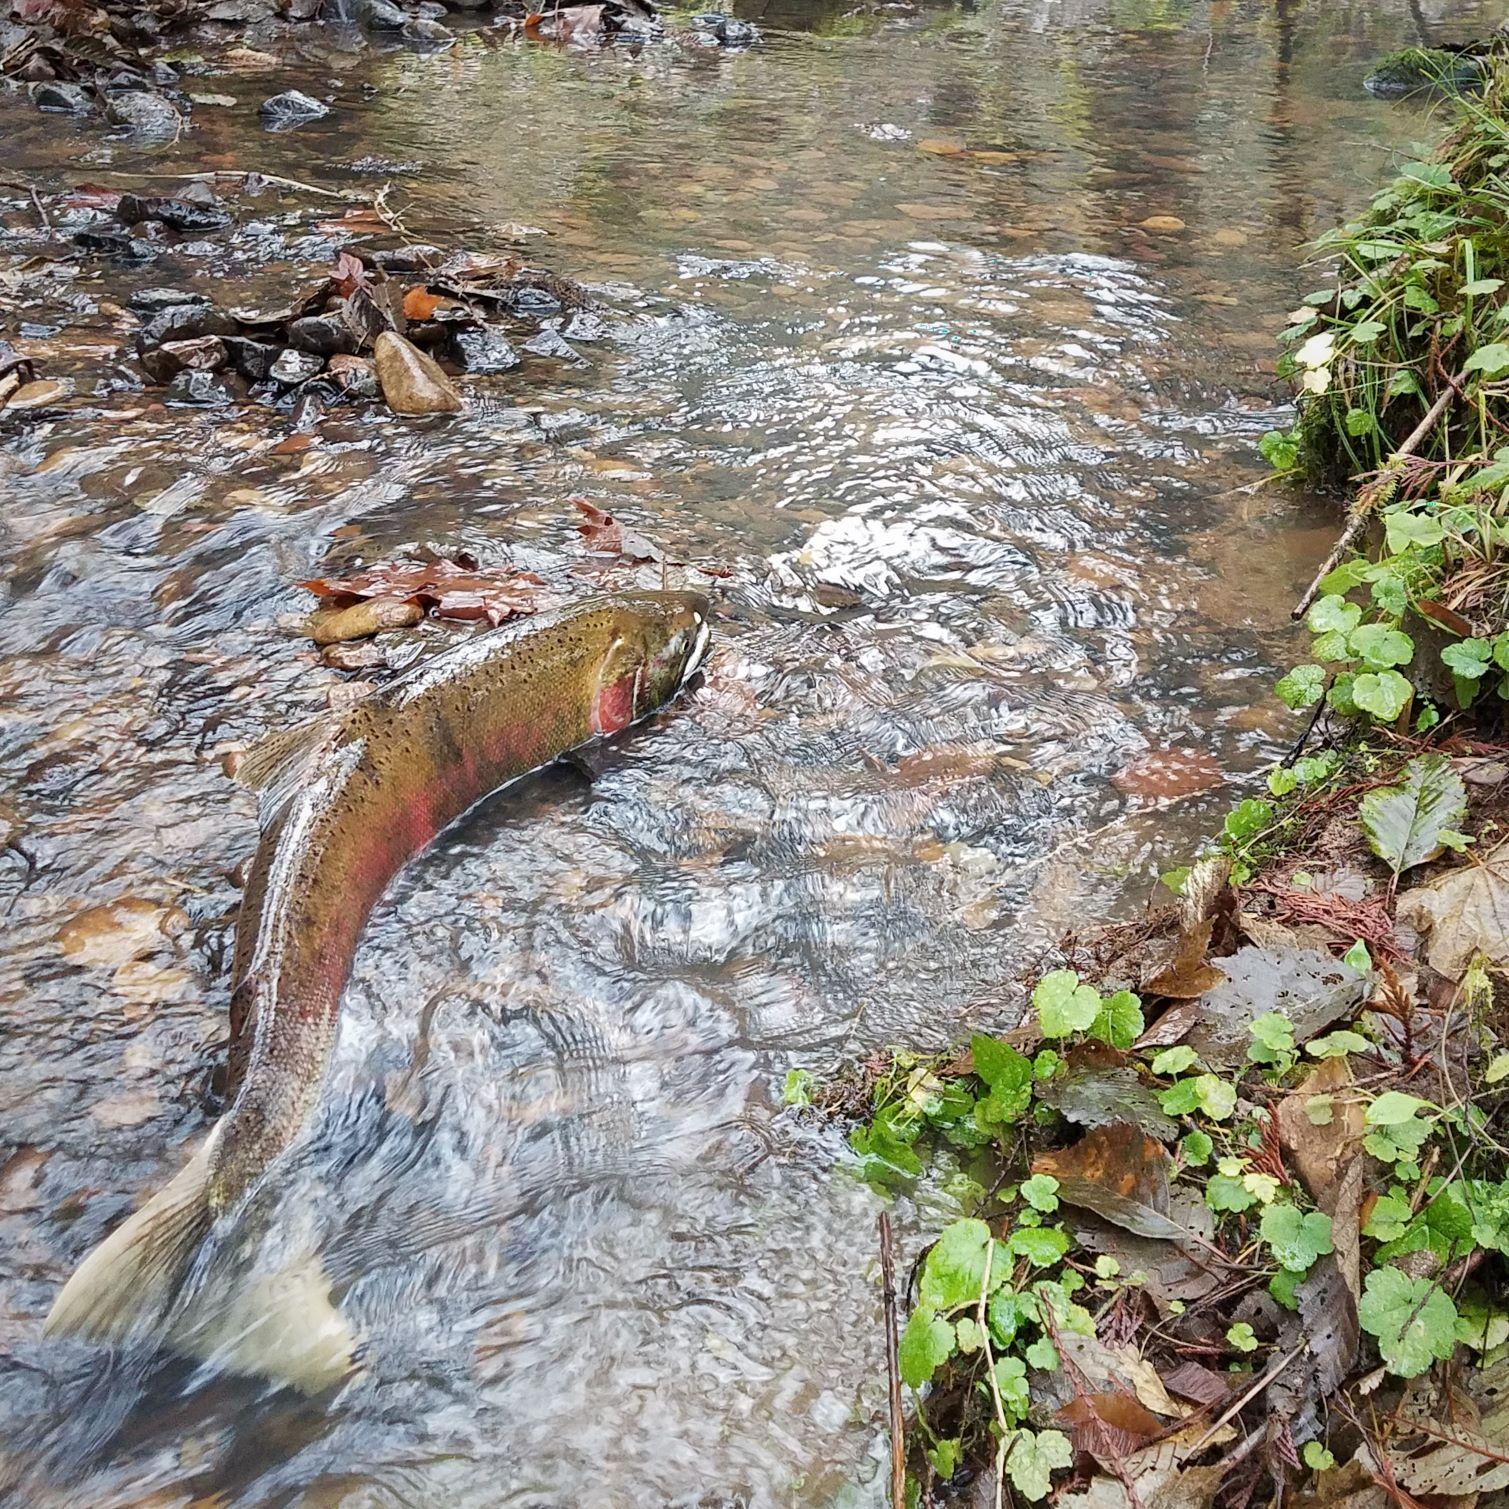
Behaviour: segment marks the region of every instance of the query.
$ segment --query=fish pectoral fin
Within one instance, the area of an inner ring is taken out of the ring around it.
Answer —
[[[308,1253],[270,1272],[255,1275],[175,1328],[168,1340],[175,1349],[214,1367],[291,1386],[306,1394],[317,1394],[347,1378],[355,1368],[356,1337],[332,1300],[330,1283],[317,1256]]]
[[[288,729],[269,733],[241,754],[234,769],[234,779],[260,794],[260,808],[264,821],[283,807],[289,796],[298,789],[318,758],[329,750],[335,729],[330,719],[315,719]]]

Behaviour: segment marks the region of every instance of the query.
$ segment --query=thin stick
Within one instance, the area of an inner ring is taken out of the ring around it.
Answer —
[[[905,1509],[906,1491],[906,1459],[898,1342],[897,1310],[891,1224],[888,1212],[882,1210],[877,1219],[882,1269],[886,1360],[888,1374],[892,1496],[892,1509]]]
[[[221,169],[195,173],[175,173],[167,172],[141,173],[116,170],[103,170],[107,176],[137,179],[171,179],[184,182],[203,181],[212,182],[219,179],[256,177],[269,184],[302,191],[321,196],[356,202],[364,202],[365,197],[358,192],[323,188],[292,179],[252,169]]]
[[[994,1464],[994,1509],[1002,1509],[1007,1443],[1011,1433],[1005,1416],[997,1377],[987,1313],[987,1304],[996,1243],[993,1237],[987,1240],[985,1264],[977,1307],[977,1325],[982,1339],[986,1365],[986,1374],[999,1432]]]
[[[1303,618],[1318,594],[1321,582],[1340,562],[1371,517],[1377,500],[1382,491],[1381,487],[1369,487],[1360,492],[1352,510],[1348,523],[1291,614],[1294,619]],[[1445,388],[1413,431],[1392,454],[1382,470],[1386,472],[1396,462],[1410,456],[1435,427],[1457,393],[1455,385],[1462,380],[1463,374]]]
[[[1194,1446],[1182,1454],[1184,1460],[1189,1460],[1208,1445],[1217,1432],[1245,1407],[1247,1403],[1280,1375],[1305,1349],[1305,1344],[1301,1343],[1273,1365],[1262,1375],[1218,1417]]]

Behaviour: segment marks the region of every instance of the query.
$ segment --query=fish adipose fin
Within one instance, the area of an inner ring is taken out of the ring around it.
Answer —
[[[44,1325],[44,1335],[74,1335],[97,1342],[115,1342],[136,1334],[213,1365],[316,1393],[341,1380],[352,1370],[356,1339],[330,1298],[330,1287],[315,1257],[305,1257],[271,1273],[254,1277],[225,1298],[214,1290],[196,1295],[186,1316],[170,1315],[182,1281],[214,1221],[209,1201],[210,1154],[215,1140],[214,1132],[177,1176],[88,1255],[60,1292]]]
[[[44,1325],[44,1335],[75,1335],[103,1341],[119,1340],[135,1329],[153,1330],[171,1302],[198,1247],[213,1223],[208,1193],[211,1153],[215,1140],[214,1133],[169,1183],[90,1253],[58,1294]]]

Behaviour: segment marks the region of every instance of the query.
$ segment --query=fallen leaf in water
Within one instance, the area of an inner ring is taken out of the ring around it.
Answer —
[[[918,150],[931,155],[950,156],[963,154],[967,149],[962,139],[951,137],[930,137],[919,140],[917,144]]]
[[[63,195],[60,202],[64,207],[113,211],[122,197],[123,191],[92,183],[85,183],[76,186]]]
[[[543,39],[581,43],[602,41],[606,35],[604,21],[606,7],[603,3],[562,7],[552,11],[536,12],[525,16],[524,24],[525,30]]]
[[[1170,1189],[1171,1157],[1161,1143],[1126,1122],[1097,1128],[1069,1148],[1041,1154],[1032,1161],[1032,1172],[1047,1174],[1059,1180],[1058,1197],[1065,1203],[1087,1209],[1141,1237],[1178,1242],[1202,1233],[1210,1222],[1204,1206],[1188,1191]]]
[[[331,235],[352,234],[385,234],[392,228],[376,209],[370,206],[349,208],[339,218],[317,222],[317,229],[323,234]]]
[[[1124,793],[1157,802],[1216,788],[1222,785],[1226,778],[1221,766],[1211,755],[1196,750],[1177,749],[1148,751],[1113,775],[1111,783]]]
[[[64,924],[55,936],[63,954],[81,964],[118,966],[130,960],[144,958],[156,952],[187,926],[187,916],[178,908],[143,898],[126,896],[84,910]]]
[[[298,584],[305,589],[342,607],[375,597],[412,603],[440,617],[467,620],[486,619],[496,625],[512,615],[528,614],[553,605],[556,600],[539,577],[523,571],[492,575],[446,559],[431,561],[401,560],[378,563],[346,578],[315,578]]]
[[[322,646],[371,637],[384,631],[410,627],[420,622],[425,616],[425,608],[418,600],[384,595],[367,598],[345,607],[320,611],[310,617],[309,634],[316,644]]]
[[[624,527],[615,517],[583,498],[575,497],[570,500],[584,518],[575,526],[590,548],[596,552],[620,556],[629,561],[642,562],[659,561],[664,557],[644,536]]]
[[[1396,915],[1425,936],[1425,962],[1451,980],[1460,980],[1475,956],[1481,954],[1490,968],[1501,971],[1509,967],[1509,843],[1503,843],[1466,865],[1443,874],[1399,897]]]

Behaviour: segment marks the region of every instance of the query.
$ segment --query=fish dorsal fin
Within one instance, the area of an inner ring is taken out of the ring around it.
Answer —
[[[255,743],[241,755],[234,773],[235,779],[259,794],[259,810],[265,823],[286,805],[290,797],[301,787],[319,759],[331,749],[336,731],[335,719],[319,718],[289,729],[272,732]]]

